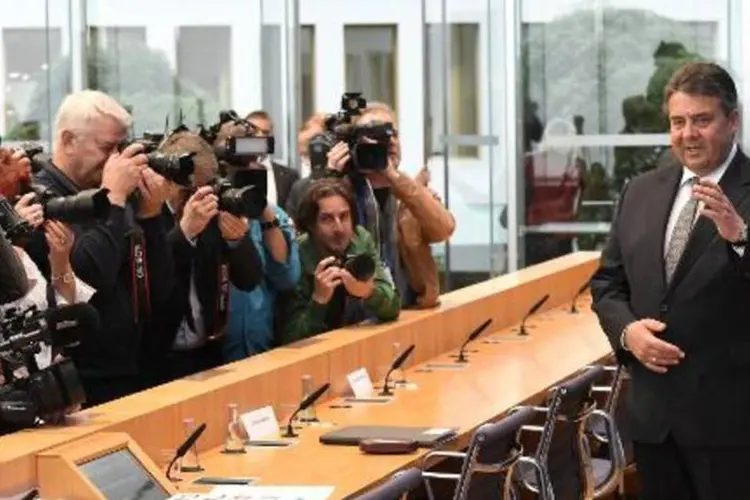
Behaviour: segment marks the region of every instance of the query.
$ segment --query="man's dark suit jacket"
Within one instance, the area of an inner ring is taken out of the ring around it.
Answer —
[[[250,291],[263,280],[263,270],[261,261],[255,246],[249,238],[244,238],[234,247],[229,247],[222,237],[215,217],[198,237],[194,246],[187,240],[169,211],[165,210],[163,216],[170,229],[167,235],[167,245],[173,252],[176,279],[171,299],[165,306],[161,315],[163,323],[162,334],[156,347],[161,353],[166,353],[174,342],[178,328],[184,319],[192,314],[189,297],[192,272],[195,270],[196,288],[206,331],[210,334],[215,334],[216,319],[216,304],[218,293],[220,258],[225,259],[229,267],[229,280],[237,288],[244,291]]]
[[[620,361],[628,365],[632,375],[630,402],[634,439],[645,443],[660,443],[671,433],[677,442],[687,446],[750,445],[750,279],[750,246],[741,259],[728,243],[719,236],[712,220],[699,216],[670,285],[666,285],[663,254],[666,226],[682,175],[682,168],[676,166],[651,171],[632,179],[624,188],[607,245],[602,254],[600,266],[592,281],[593,307]],[[630,322],[644,318],[654,318],[667,324],[666,330],[656,336],[683,349],[685,358],[665,374],[652,373],[620,345],[621,332]],[[750,221],[750,160],[739,150],[720,181],[720,186],[743,218]]]
[[[278,164],[274,162],[272,165],[277,191],[277,206],[288,212],[286,204],[292,187],[296,181],[300,178],[299,173],[295,170]]]

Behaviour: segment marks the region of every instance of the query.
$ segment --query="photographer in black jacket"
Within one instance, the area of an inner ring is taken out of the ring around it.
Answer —
[[[159,315],[157,333],[149,338],[146,347],[153,379],[150,384],[163,383],[222,365],[221,342],[228,322],[230,283],[242,291],[251,291],[264,278],[260,257],[251,240],[247,238],[248,220],[220,210],[217,196],[211,186],[219,174],[219,165],[212,146],[197,134],[181,126],[166,138],[159,147],[161,153],[172,155],[193,154],[194,172],[189,186],[182,186],[170,181],[170,194],[163,212],[164,223],[169,229],[167,240],[173,255],[175,270],[175,284],[171,300]]]
[[[150,333],[151,318],[168,299],[172,290],[174,267],[165,242],[166,235],[161,213],[167,194],[166,180],[147,167],[148,160],[139,144],[132,144],[119,153],[118,147],[127,137],[131,121],[129,113],[112,98],[98,91],[85,90],[68,95],[59,108],[56,119],[52,162],[37,174],[34,182],[45,186],[56,195],[74,195],[81,190],[101,187],[109,190],[108,196],[112,206],[105,221],[92,220],[84,224],[71,225],[76,239],[70,258],[75,275],[94,288],[96,292],[91,301],[102,317],[102,330],[85,335],[78,346],[65,352],[74,360],[86,392],[88,406],[97,405],[140,390],[139,359],[142,337]],[[46,241],[37,238],[26,248],[38,266],[48,276]]]

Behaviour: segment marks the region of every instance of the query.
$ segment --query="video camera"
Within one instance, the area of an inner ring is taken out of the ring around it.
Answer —
[[[143,137],[137,139],[124,141],[118,146],[118,150],[121,152],[133,143],[137,143],[144,146],[144,154],[146,154],[148,159],[148,166],[155,172],[170,181],[183,186],[190,186],[195,167],[192,153],[186,153],[179,155],[170,155],[159,152],[158,147],[164,138],[164,134],[156,133],[144,132]]]
[[[275,140],[273,136],[257,136],[257,129],[252,123],[241,117],[233,110],[220,111],[220,122],[207,131],[203,130],[201,134],[210,144],[214,143],[221,127],[228,122],[232,122],[236,125],[245,128],[246,136],[240,137],[228,136],[223,144],[214,146],[214,151],[218,160],[237,166],[244,166],[257,160],[259,156],[272,155],[275,151]]]
[[[267,187],[266,178],[267,174],[266,170],[243,169],[233,172],[230,178],[217,178],[212,185],[215,193],[219,199],[218,206],[219,210],[228,212],[235,216],[256,219],[260,217],[267,205]]]
[[[308,144],[308,154],[311,164],[311,168],[315,171],[319,171],[327,166],[327,154],[336,143],[340,141],[344,142],[349,146],[351,161],[345,168],[346,172],[365,170],[384,170],[388,164],[388,156],[391,140],[394,134],[394,130],[391,124],[376,123],[365,125],[355,125],[354,120],[366,107],[366,101],[359,92],[343,93],[341,104],[341,109],[337,112],[328,116],[325,121],[326,131],[311,138]]]
[[[11,431],[32,427],[41,419],[55,415],[85,402],[85,393],[74,365],[70,360],[54,363],[43,369],[38,368],[34,355],[40,352],[42,342],[57,348],[75,346],[86,333],[100,328],[100,320],[96,309],[87,304],[75,304],[38,312],[34,306],[22,311],[8,310],[0,323],[0,359],[3,363],[3,375],[7,383],[0,388],[0,430]],[[27,368],[28,376],[19,377],[14,373],[21,367]]]

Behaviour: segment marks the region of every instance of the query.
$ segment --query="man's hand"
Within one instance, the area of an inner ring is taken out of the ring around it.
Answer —
[[[203,186],[196,191],[188,200],[184,208],[182,217],[180,221],[180,228],[182,232],[187,239],[192,240],[203,231],[211,219],[218,214],[218,199],[210,186]]]
[[[27,221],[35,228],[39,227],[44,221],[44,213],[42,205],[37,203],[31,204],[31,203],[36,197],[35,193],[27,193],[21,197],[14,207],[19,216]]]
[[[11,171],[15,172],[18,180],[28,180],[31,175],[31,161],[27,156],[25,151],[21,149],[16,149],[11,155],[8,161],[9,163],[8,167]]]
[[[346,269],[342,269],[340,273],[341,281],[344,285],[347,291],[351,296],[363,299],[368,299],[374,291],[375,287],[374,276],[366,281],[360,281],[353,277]]]
[[[157,216],[161,213],[163,206],[169,195],[169,186],[167,180],[163,177],[147,167],[141,171],[141,180],[138,186],[140,194],[139,218],[145,219]]]
[[[328,161],[327,168],[333,170],[342,172],[350,159],[349,145],[344,142],[340,142],[336,143],[327,154]]]
[[[657,338],[656,334],[662,332],[666,329],[666,324],[650,318],[646,318],[632,323],[625,329],[624,341],[625,345],[645,367],[657,373],[666,373],[669,366],[677,365],[684,356],[684,352],[676,346]]]
[[[237,217],[227,212],[221,211],[219,214],[219,226],[222,236],[225,241],[238,241],[244,238],[248,231],[249,227],[249,221],[244,217]]]
[[[312,299],[319,304],[324,305],[329,303],[337,286],[342,282],[341,277],[342,269],[336,266],[331,265],[337,260],[333,256],[322,259],[318,264],[314,272],[315,284]]]
[[[708,180],[701,179],[693,188],[693,196],[704,204],[701,214],[712,220],[716,226],[717,231],[722,238],[730,243],[739,241],[742,237],[744,222],[742,218],[736,211],[733,205],[723,192],[718,184]]]
[[[148,160],[146,155],[141,153],[143,149],[143,145],[136,143],[129,145],[122,153],[113,153],[106,162],[103,170],[101,187],[108,189],[110,202],[114,205],[124,207],[128,196],[138,187],[142,179],[141,173],[147,166]]]

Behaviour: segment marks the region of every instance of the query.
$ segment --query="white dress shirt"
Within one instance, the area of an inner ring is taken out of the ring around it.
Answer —
[[[266,155],[260,163],[262,165],[265,167],[267,174],[267,199],[268,203],[278,207],[278,193],[276,184],[275,179],[275,174],[273,168],[272,159],[270,156]]]
[[[17,253],[22,262],[28,279],[29,289],[25,296],[15,301],[0,305],[0,317],[8,310],[14,308],[22,310],[34,305],[39,311],[48,309],[47,296],[47,282],[34,262],[24,250],[16,248]],[[88,302],[97,290],[74,276],[76,293],[75,298],[75,303]],[[41,369],[50,365],[52,360],[52,350],[49,345],[42,343],[40,352],[35,355],[38,366]],[[69,304],[59,293],[55,292],[57,306]]]
[[[671,237],[678,220],[680,212],[692,197],[692,189],[688,181],[698,175],[683,166],[683,173],[680,183],[680,187],[673,203],[672,209],[668,221],[664,243],[664,257],[668,250]],[[714,182],[718,184],[728,168],[735,156],[737,151],[737,144],[734,144],[730,152],[724,162],[716,170],[701,178]],[[694,221],[699,215],[704,206],[704,202],[699,202]]]

